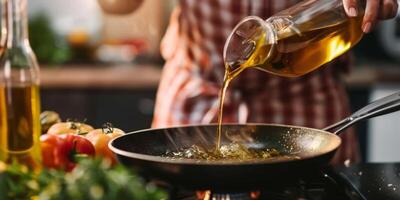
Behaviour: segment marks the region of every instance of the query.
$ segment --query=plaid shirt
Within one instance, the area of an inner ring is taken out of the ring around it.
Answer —
[[[235,25],[243,18],[250,15],[256,15],[266,19],[274,13],[294,4],[297,1],[289,0],[181,0],[172,14],[169,26],[161,44],[161,52],[166,61],[158,91],[153,123],[153,127],[164,127],[185,124],[204,124],[216,122],[218,113],[218,96],[223,81],[224,69],[222,57],[223,47],[227,37]],[[318,128],[322,128],[343,118],[349,114],[349,106],[346,92],[343,85],[340,81],[340,74],[348,69],[348,54],[343,56],[313,72],[298,78],[284,78],[275,76],[256,70],[250,69],[245,71],[230,84],[224,104],[223,122],[250,122],[290,124]],[[342,134],[343,143],[333,161],[337,162],[347,159],[358,160],[358,141],[351,128],[346,134]]]

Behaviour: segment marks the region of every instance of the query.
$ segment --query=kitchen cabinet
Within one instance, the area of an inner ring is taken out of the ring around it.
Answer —
[[[149,128],[151,124],[156,89],[134,89],[130,90],[126,89],[70,89],[41,89],[42,110],[53,110],[59,113],[64,120],[68,119],[87,120],[88,123],[96,127],[101,127],[103,123],[108,122],[112,123],[115,126],[127,131]]]

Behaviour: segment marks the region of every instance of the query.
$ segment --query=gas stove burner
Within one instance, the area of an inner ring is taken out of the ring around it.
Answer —
[[[169,199],[174,200],[172,199],[183,200],[260,200],[260,193],[259,191],[251,192],[232,192],[228,193],[220,192],[213,192],[209,190],[206,191],[188,192],[187,192],[176,194],[171,195]]]
[[[260,191],[248,192],[228,193],[215,193],[209,190],[207,191],[200,191],[196,192],[196,196],[197,200],[258,200],[260,196]]]
[[[360,198],[354,198],[354,192],[343,183],[344,180],[335,174],[330,175],[330,173],[316,173],[294,181],[277,181],[277,184],[268,184],[259,189],[251,191],[217,191],[213,190],[193,191],[188,191],[181,188],[171,187],[173,188],[170,192],[170,199],[173,200],[262,200],[266,199],[271,200],[329,200],[336,199],[347,200],[362,199]]]

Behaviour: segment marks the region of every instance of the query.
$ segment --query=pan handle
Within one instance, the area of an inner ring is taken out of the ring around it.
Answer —
[[[378,116],[388,114],[400,110],[400,92],[396,92],[396,93],[379,99],[374,101],[366,106],[360,109],[348,117],[338,122],[323,129],[323,130],[331,132],[339,135],[342,131],[359,121],[371,118]]]

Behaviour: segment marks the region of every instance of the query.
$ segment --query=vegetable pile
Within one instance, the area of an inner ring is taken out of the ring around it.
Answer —
[[[40,139],[43,169],[39,174],[29,171],[26,166],[15,163],[7,165],[0,161],[0,200],[24,200],[29,199],[34,200],[38,199],[43,200],[93,200],[136,199],[143,200],[147,199],[151,200],[166,199],[166,193],[152,185],[145,182],[133,171],[119,164],[114,155],[108,147],[109,140],[124,134],[122,130],[115,128],[110,124],[105,124],[103,128],[95,129],[91,126],[87,124],[79,122],[62,122],[57,113],[47,111],[42,113],[41,120],[43,134]]]
[[[108,160],[115,165],[117,162],[115,156],[108,147],[109,140],[124,134],[122,130],[113,127],[111,123],[106,123],[103,128],[95,129],[90,125],[80,122],[72,121],[62,122],[57,113],[49,111],[45,111],[41,115],[42,132],[45,133],[40,137],[43,162],[44,167],[49,168],[70,171],[75,167],[78,160],[85,157],[91,157],[96,156]]]

